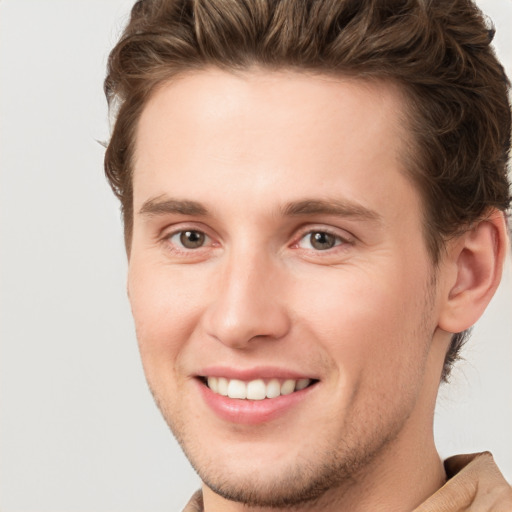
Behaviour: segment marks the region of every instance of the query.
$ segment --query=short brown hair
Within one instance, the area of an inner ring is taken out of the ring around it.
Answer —
[[[367,79],[390,80],[400,85],[404,93],[414,147],[404,155],[410,175],[421,193],[424,205],[425,239],[434,264],[438,261],[445,240],[470,226],[493,208],[505,211],[511,203],[507,172],[510,138],[511,113],[507,95],[509,82],[490,45],[494,31],[487,26],[482,14],[471,0],[138,0],[132,9],[130,19],[120,40],[110,54],[105,90],[111,108],[115,107],[116,120],[105,158],[105,171],[114,192],[121,202],[128,250],[130,245],[133,219],[132,162],[135,132],[140,114],[155,87],[184,71],[214,66],[230,70],[246,69],[255,65],[270,69],[298,69],[330,74],[348,74]],[[467,333],[454,334],[442,375],[445,381]]]

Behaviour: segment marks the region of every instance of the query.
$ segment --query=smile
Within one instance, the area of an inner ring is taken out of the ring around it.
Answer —
[[[312,385],[315,381],[309,378],[280,380],[275,378],[269,380],[257,379],[246,382],[238,379],[230,379],[222,377],[204,377],[203,380],[212,392],[219,395],[234,399],[256,400],[273,399],[280,396],[289,395],[297,391],[300,391]]]

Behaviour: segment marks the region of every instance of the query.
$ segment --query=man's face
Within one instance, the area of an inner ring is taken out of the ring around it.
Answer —
[[[429,421],[441,368],[438,353],[433,357],[438,308],[432,268],[422,234],[420,196],[403,171],[400,156],[405,139],[399,91],[387,84],[286,72],[249,71],[239,76],[213,69],[183,75],[157,91],[146,106],[138,126],[134,166],[134,227],[129,268],[129,291],[142,359],[149,385],[163,414],[201,478],[221,495],[250,503],[283,504],[312,498],[345,479],[384,465],[390,452],[412,446]]]

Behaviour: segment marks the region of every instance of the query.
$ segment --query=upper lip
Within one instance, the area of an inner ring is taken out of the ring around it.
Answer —
[[[202,377],[223,377],[229,379],[237,379],[243,381],[250,381],[258,379],[277,379],[282,380],[291,379],[295,380],[304,379],[318,380],[318,377],[308,373],[287,369],[281,367],[267,366],[261,366],[249,368],[237,368],[221,366],[209,366],[200,370],[197,376]]]

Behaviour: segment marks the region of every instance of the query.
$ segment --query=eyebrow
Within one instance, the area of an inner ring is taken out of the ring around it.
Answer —
[[[150,199],[145,202],[139,211],[139,214],[149,216],[153,216],[169,214],[178,214],[194,216],[204,216],[208,215],[208,210],[200,203],[188,200],[179,200],[161,196]]]
[[[350,201],[334,199],[323,200],[315,199],[305,199],[297,201],[289,202],[280,210],[283,216],[325,215],[329,215],[374,221],[380,221],[381,215],[376,212],[361,205]],[[164,196],[160,196],[147,200],[139,210],[139,214],[152,217],[153,216],[172,214],[177,214],[195,216],[207,216],[209,213],[206,207],[202,204],[196,201],[175,199]]]
[[[323,200],[313,199],[306,199],[289,203],[283,208],[283,215],[288,216],[315,215],[330,215],[353,218],[372,221],[379,221],[382,217],[377,212],[361,205],[350,201],[334,199]]]

